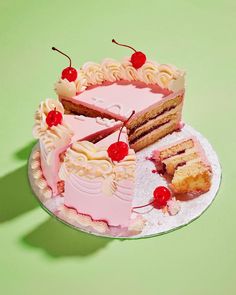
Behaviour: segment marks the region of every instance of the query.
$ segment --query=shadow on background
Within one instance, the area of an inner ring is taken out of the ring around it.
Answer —
[[[38,207],[38,203],[32,193],[28,182],[27,169],[27,165],[24,166],[0,178],[0,190],[1,188],[0,199],[1,204],[0,207],[0,222],[4,222],[12,219],[37,207]]]
[[[23,237],[23,242],[29,246],[36,248],[41,248],[49,255],[56,258],[62,257],[75,256],[80,256],[84,257],[93,254],[99,250],[105,247],[112,239],[98,237],[94,236],[72,229],[56,220],[56,219],[51,218],[43,223],[35,229],[30,233]]]
[[[84,233],[70,228],[55,219],[51,218],[45,222],[38,226],[33,231],[23,238],[23,242],[29,246],[42,249],[49,255],[53,257],[80,256],[87,256],[92,254],[105,247],[112,239],[101,238]],[[10,173],[0,178],[0,187],[1,191],[0,196],[0,222],[4,222],[10,220],[35,208],[38,207],[38,203],[35,198],[31,190],[28,180],[28,166],[27,164]],[[14,157],[25,162],[29,157],[32,149],[35,144],[35,140],[23,148],[15,153]]]
[[[4,222],[12,219],[37,207],[38,203],[32,193],[30,187],[28,180],[27,164],[14,171],[0,178],[0,191],[1,189],[0,198],[1,203],[0,208],[0,222]],[[26,161],[29,157],[31,150],[35,143],[35,141],[31,142],[25,147],[15,153],[14,155],[17,159]]]
[[[37,141],[33,141],[31,142],[25,147],[16,152],[15,151],[14,157],[19,160],[28,160],[29,157],[33,147],[35,146],[36,142]]]

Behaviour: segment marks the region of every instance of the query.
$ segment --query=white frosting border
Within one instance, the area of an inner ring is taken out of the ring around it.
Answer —
[[[114,82],[122,80],[131,81],[138,81],[143,82],[148,85],[152,84],[156,84],[165,89],[175,92],[184,89],[185,77],[185,71],[178,69],[173,65],[167,64],[161,64],[151,61],[147,61],[143,66],[136,70],[128,58],[127,58],[120,62],[113,59],[104,59],[101,64],[93,62],[86,62],[81,68],[76,71],[78,75],[76,81],[70,82],[66,79],[61,79],[55,83],[55,91],[59,96],[71,98],[84,91],[90,86],[94,86],[102,84],[104,82]]]

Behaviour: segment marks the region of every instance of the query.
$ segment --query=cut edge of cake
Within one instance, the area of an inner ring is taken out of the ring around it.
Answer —
[[[194,137],[189,137],[166,146],[158,150],[155,150],[152,155],[152,159],[155,163],[158,172],[164,176],[168,181],[170,187],[175,194],[201,194],[207,192],[211,188],[212,168],[207,159],[204,151],[197,139]]]

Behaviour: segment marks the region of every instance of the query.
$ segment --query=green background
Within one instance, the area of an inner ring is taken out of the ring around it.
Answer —
[[[0,107],[0,267],[0,294],[83,294],[209,294],[236,294],[236,268],[235,207],[236,203],[235,190],[235,152],[236,146],[235,121],[236,15],[236,0],[225,0],[133,1],[129,0],[111,1],[28,1],[0,0],[0,63],[1,67],[0,88],[1,92]],[[149,58],[164,63],[172,63],[187,70],[187,89],[183,119],[205,135],[213,145],[219,156],[223,171],[223,182],[216,201],[202,217],[190,225],[175,232],[151,239],[126,241],[97,238],[73,230],[54,220],[40,208],[30,191],[27,180],[27,159],[33,144],[32,135],[33,115],[40,101],[48,97],[56,97],[52,85],[58,78],[63,67],[67,66],[66,60],[50,50],[50,46],[56,46],[71,55],[75,65],[80,65],[89,60],[100,61],[105,57],[123,58],[131,53],[128,49],[117,47],[110,42],[113,37],[121,42],[130,44],[146,53]]]

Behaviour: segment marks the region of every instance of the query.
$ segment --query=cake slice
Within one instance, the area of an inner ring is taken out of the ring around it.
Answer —
[[[204,152],[196,138],[192,137],[193,138],[187,138],[170,145],[166,146],[159,150],[154,151],[152,159],[155,161],[156,167],[158,172],[164,175],[169,182],[170,182],[170,186],[175,194],[200,194],[206,192],[210,189],[211,183],[211,174],[212,176],[211,168],[207,160]]]
[[[78,77],[76,81],[70,83],[66,80],[60,80],[55,87],[58,96],[64,107],[67,111],[92,117],[100,116],[125,122],[134,109],[135,115],[131,118],[127,125],[130,147],[137,151],[153,143],[162,137],[180,128],[184,93],[184,72],[178,70],[174,67],[169,65],[159,65],[153,62],[147,61],[142,67],[137,70],[127,60],[121,63],[113,60],[105,60],[101,64],[89,63],[84,65],[81,70],[78,70]],[[73,87],[74,91],[69,90]]]
[[[92,118],[70,114],[64,114],[64,109],[61,103],[55,100],[48,99],[41,103],[37,111],[35,116],[34,137],[39,139],[40,152],[41,158],[41,168],[48,185],[52,190],[52,194],[55,196],[63,191],[63,186],[58,175],[59,169],[63,160],[64,153],[70,145],[78,140],[88,140],[95,143],[119,129],[122,124],[121,122],[113,120],[98,118]],[[48,113],[55,109],[62,114],[62,122],[58,125],[49,127],[46,120]]]
[[[84,215],[88,216],[95,222],[104,222],[110,227],[117,227],[123,230],[128,229],[131,219],[132,202],[135,184],[135,171],[136,159],[135,152],[130,148],[128,154],[123,160],[117,162],[113,162],[106,151],[109,145],[117,141],[116,134],[113,134],[96,144],[86,141],[79,141],[75,143],[67,150],[64,161],[59,173],[61,178],[65,181],[64,203],[67,208],[74,209],[79,216]],[[125,140],[124,134],[121,140]]]

